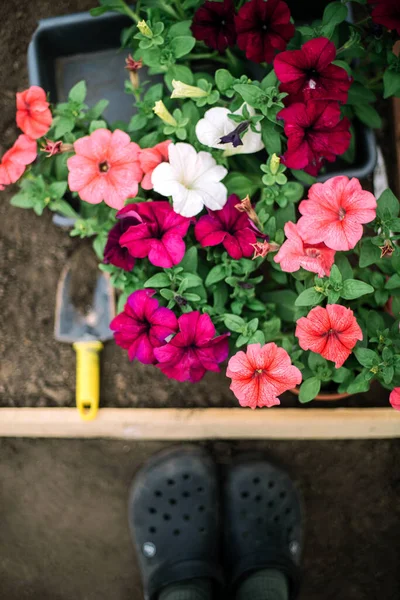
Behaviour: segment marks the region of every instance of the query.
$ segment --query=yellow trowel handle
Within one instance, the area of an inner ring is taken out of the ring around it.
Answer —
[[[73,344],[76,354],[76,402],[79,413],[82,419],[88,421],[96,417],[99,405],[100,381],[100,367],[99,354],[103,347],[102,343],[98,341],[80,341]]]

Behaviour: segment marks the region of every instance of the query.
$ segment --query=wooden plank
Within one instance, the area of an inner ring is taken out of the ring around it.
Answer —
[[[268,409],[253,411],[246,409],[220,409],[216,408],[200,409],[101,409],[96,419],[91,422],[83,422],[74,408],[0,408],[0,436],[7,437],[97,438],[110,438],[140,440],[260,439],[306,439],[310,440],[325,439],[391,438],[400,437],[400,413],[390,408],[355,409],[350,408],[334,409]]]

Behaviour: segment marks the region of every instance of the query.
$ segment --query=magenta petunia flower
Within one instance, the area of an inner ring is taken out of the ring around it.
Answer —
[[[234,207],[240,202],[240,198],[234,194],[228,197],[226,205],[220,210],[216,211],[209,210],[207,215],[201,216],[195,227],[195,236],[197,241],[204,247],[216,246],[222,244],[230,256],[237,260],[243,257],[248,257],[252,256],[254,250],[253,245],[257,242],[256,233],[256,229],[246,213],[240,212]]]
[[[310,244],[324,242],[331,250],[346,251],[354,248],[363,235],[363,224],[371,222],[375,219],[377,203],[374,195],[370,192],[363,190],[358,179],[353,177],[350,181],[346,176],[336,176],[323,183],[313,184],[308,193],[308,199],[301,202],[298,209],[302,215],[297,224],[297,230],[303,240]]]
[[[237,36],[237,43],[240,49],[246,52],[246,56],[249,60],[260,63],[263,62],[272,63],[275,53],[285,50],[288,41],[294,36],[295,30],[294,26],[290,21],[291,15],[287,4],[281,0],[251,0],[243,5],[238,12],[235,21]]]
[[[329,276],[331,268],[334,262],[335,251],[327,247],[324,243],[312,244],[305,243],[299,234],[297,227],[294,223],[290,222],[285,224],[284,230],[287,238],[274,258],[275,262],[280,264],[282,270],[286,272],[297,272],[301,267],[310,272],[317,273],[320,277]]]
[[[321,37],[307,41],[300,50],[286,51],[279,54],[274,61],[274,71],[281,82],[280,91],[290,95],[284,102],[288,104],[294,101],[307,101],[315,99],[335,100],[346,103],[348,95],[348,91],[353,80],[343,68],[332,64],[336,57],[336,46],[326,38]]]
[[[391,392],[389,398],[390,403],[392,407],[396,410],[400,410],[400,387],[395,387]]]
[[[372,20],[376,23],[385,27],[390,30],[395,30],[399,36],[400,34],[400,5],[399,0],[368,0],[368,3],[373,5],[372,15]]]
[[[187,232],[192,220],[178,215],[167,201],[155,201],[129,205],[137,214],[140,219],[140,223],[130,226],[120,239],[120,245],[127,248],[132,257],[139,258],[148,258],[153,265],[164,268],[170,268],[181,261],[185,253],[185,245],[183,238]]]
[[[215,328],[208,314],[201,314],[197,310],[183,315],[178,320],[179,332],[165,345],[155,349],[154,353],[159,363],[157,367],[170,378],[180,381],[187,381],[196,382],[202,379],[207,370],[217,372],[221,371],[218,364],[227,359],[229,351],[228,340],[229,333],[215,337]]]
[[[106,264],[111,264],[130,272],[133,268],[135,263],[135,259],[129,252],[127,248],[121,246],[120,239],[125,232],[130,228],[128,227],[141,223],[141,219],[137,212],[132,207],[132,205],[127,205],[116,214],[118,221],[109,232],[107,242],[104,251],[104,258],[103,262]]]
[[[156,291],[151,289],[137,290],[129,296],[123,312],[118,315],[112,320],[110,327],[114,332],[115,343],[128,351],[129,360],[135,359],[145,364],[155,364],[157,361],[155,357],[154,350],[165,344],[167,339],[178,330],[178,322],[174,313],[168,308],[160,307],[158,301],[152,297]]]
[[[219,2],[207,0],[196,12],[194,16],[191,28],[193,35],[197,40],[202,41],[209,47],[222,52],[230,46],[233,46],[236,40],[236,34],[234,20],[235,13],[233,0],[224,0]]]
[[[351,138],[350,127],[350,121],[346,118],[341,119],[340,107],[338,102],[317,101],[310,101],[306,104],[302,103],[295,103],[279,112],[277,117],[284,120],[284,130],[288,139],[287,150],[281,159],[287,167],[295,169],[303,169],[311,175],[317,175],[325,160],[333,162],[337,155],[343,154],[349,147]]]

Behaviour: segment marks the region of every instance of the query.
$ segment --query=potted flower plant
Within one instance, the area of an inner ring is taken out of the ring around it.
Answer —
[[[76,218],[71,235],[94,238],[94,249],[120,295],[118,315],[111,324],[117,344],[126,349],[131,359],[155,366],[171,379],[196,382],[229,360],[226,372],[232,390],[243,407],[276,406],[283,391],[295,389],[303,403],[321,395],[366,392],[374,379],[391,392],[391,403],[398,408],[400,380],[400,255],[397,243],[400,231],[399,202],[389,188],[377,199],[348,168],[335,168],[338,157],[350,165],[359,154],[359,123],[379,128],[382,120],[373,105],[377,97],[400,95],[400,63],[392,48],[400,32],[399,12],[390,0],[358,1],[351,20],[348,3],[328,3],[317,21],[294,23],[289,5],[282,0],[185,0],[141,2],[137,13],[123,2],[101,1],[94,15],[114,9],[131,19],[131,25],[122,32],[122,43],[131,53],[125,62],[129,78],[124,87],[135,107],[129,122],[109,123],[103,115],[105,101],[90,108],[85,104],[87,86],[82,80],[72,88],[66,101],[50,106],[45,92],[36,85],[17,95],[17,124],[23,132],[0,164],[0,187],[18,182],[20,189],[11,202],[40,214],[46,207]]]

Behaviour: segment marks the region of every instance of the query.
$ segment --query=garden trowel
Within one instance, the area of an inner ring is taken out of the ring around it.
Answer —
[[[60,341],[72,343],[76,354],[76,403],[81,418],[88,421],[94,419],[97,413],[99,405],[100,379],[100,367],[99,354],[103,347],[102,342],[113,337],[109,325],[115,313],[114,293],[108,275],[99,271],[93,282],[92,296],[86,306],[86,310],[77,307],[73,300],[73,274],[71,265],[67,265],[64,269],[60,278],[57,289],[55,320],[55,338]]]

